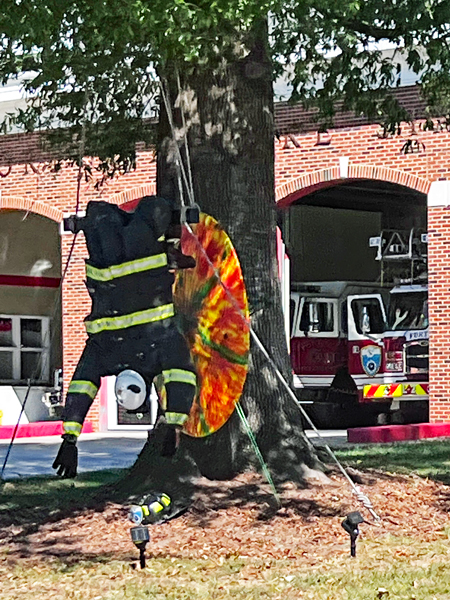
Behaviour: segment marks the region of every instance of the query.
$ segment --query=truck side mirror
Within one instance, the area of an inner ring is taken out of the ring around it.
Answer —
[[[319,317],[318,306],[316,302],[311,302],[309,305],[309,333],[316,333],[320,332],[320,324]]]
[[[361,330],[363,334],[367,334],[371,332],[371,329],[370,318],[367,306],[363,306],[362,310],[361,323]]]

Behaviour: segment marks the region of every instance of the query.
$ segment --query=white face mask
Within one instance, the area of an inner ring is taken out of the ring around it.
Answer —
[[[117,403],[125,409],[130,411],[134,411],[140,408],[145,402],[147,395],[147,386],[142,376],[134,370],[124,370],[117,376],[115,384],[115,392]]]

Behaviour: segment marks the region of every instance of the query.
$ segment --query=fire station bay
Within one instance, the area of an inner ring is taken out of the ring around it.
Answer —
[[[297,106],[281,102],[276,104],[276,199],[279,211],[278,252],[287,338],[289,343],[294,385],[318,427],[352,427],[369,425],[450,422],[450,132],[445,119],[435,118],[433,129],[423,128],[423,118],[403,125],[400,135],[385,135],[379,125],[348,113],[338,113],[333,130],[318,134],[312,115]],[[20,424],[34,435],[47,433],[60,422],[61,402],[85,342],[83,320],[91,306],[84,282],[85,244],[80,235],[61,288],[60,282],[74,236],[63,231],[62,220],[75,211],[77,178],[76,168],[66,165],[56,173],[51,170],[37,134],[14,133],[0,136],[0,433],[9,436],[20,415],[30,378],[34,376]],[[111,180],[99,190],[89,183],[81,184],[80,210],[91,200],[100,199],[122,206],[156,190],[154,152],[140,148],[135,171]],[[147,429],[156,415],[121,415],[113,393],[114,381],[104,379],[84,426],[92,431]],[[416,115],[425,114],[418,88],[413,85],[393,90],[400,102]]]

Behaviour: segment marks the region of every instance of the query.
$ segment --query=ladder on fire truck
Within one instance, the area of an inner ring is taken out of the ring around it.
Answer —
[[[380,261],[380,280],[382,287],[388,283],[403,284],[427,283],[427,253],[428,235],[425,230],[418,228],[412,228],[408,230],[382,230],[380,236],[370,237],[369,245],[378,249],[375,260]]]

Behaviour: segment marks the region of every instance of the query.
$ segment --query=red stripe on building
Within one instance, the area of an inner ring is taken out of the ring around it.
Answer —
[[[0,275],[0,285],[11,286],[31,287],[35,287],[58,288],[60,284],[60,278],[52,277],[37,277],[29,276],[7,275]]]

